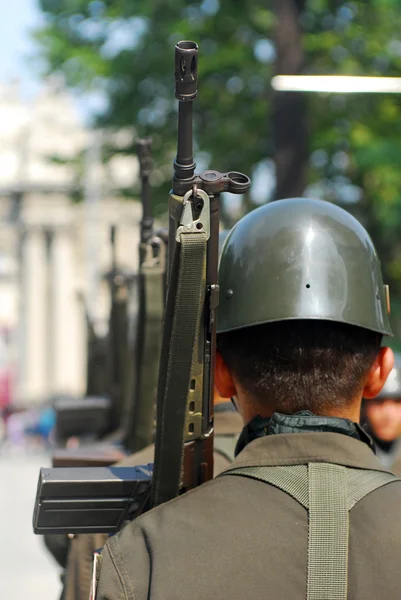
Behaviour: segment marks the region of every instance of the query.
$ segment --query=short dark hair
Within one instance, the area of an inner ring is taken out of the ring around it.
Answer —
[[[258,406],[271,405],[280,412],[291,413],[307,408],[315,414],[323,414],[328,409],[344,407],[362,388],[364,378],[379,352],[382,336],[377,333],[358,327],[335,322],[314,320],[289,320],[268,324],[254,326],[217,335],[217,347],[227,366]]]

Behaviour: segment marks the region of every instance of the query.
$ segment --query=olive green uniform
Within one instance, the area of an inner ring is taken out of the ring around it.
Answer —
[[[176,600],[189,597],[193,600],[249,598],[256,600],[304,599],[306,594],[308,511],[288,494],[266,483],[236,476],[218,478],[144,515],[130,524],[119,534],[110,539],[104,549],[96,600]],[[397,481],[374,491],[360,501],[350,512],[349,577],[348,598],[399,600],[401,596],[400,558],[401,554],[401,482]],[[242,451],[233,463],[236,467],[253,466],[298,465],[314,462],[325,462],[363,469],[386,471],[367,444],[342,434],[308,432],[273,435],[254,440]]]
[[[384,478],[391,482],[360,496],[355,504],[347,505],[348,497],[344,501],[346,517],[338,518],[338,506],[327,491],[334,488],[336,479],[329,474],[325,486],[314,483],[305,492],[311,503],[305,507],[297,494],[284,491],[279,486],[242,475],[224,475],[145,514],[108,541],[102,552],[96,600],[167,600],[215,598],[265,600],[334,598],[398,600],[401,596],[400,558],[401,554],[401,484],[377,459],[368,440],[364,441],[359,426],[353,425],[353,434],[341,430],[351,423],[339,418],[341,432],[325,428],[324,421],[331,418],[311,416],[312,429],[294,430],[293,426],[266,431],[247,444],[230,467],[268,469],[283,479],[291,472],[305,472],[313,483],[313,474],[320,468],[330,474],[340,470],[344,475],[340,492],[348,495],[348,479]],[[263,206],[245,216],[230,232],[223,247],[219,269],[220,296],[216,334],[254,327],[264,324],[295,319],[332,321],[360,327],[382,334],[391,334],[386,297],[378,257],[368,233],[350,214],[330,203],[302,198],[279,201]],[[345,584],[339,595],[319,594],[337,580],[325,581],[326,575],[316,560],[327,559],[323,566],[332,574],[341,563],[340,580]],[[316,535],[316,514],[320,512],[319,535]],[[336,549],[340,539],[344,541],[338,554]],[[328,545],[327,531],[335,545]],[[310,590],[319,591],[312,597]]]
[[[88,600],[89,596],[91,580],[93,553],[104,546],[107,540],[108,536],[104,534],[82,534],[74,537],[71,541],[64,583],[64,591],[63,600]],[[230,464],[234,456],[234,450],[237,438],[242,428],[242,420],[239,414],[231,409],[231,402],[228,406],[224,404],[216,407],[214,424],[215,432],[214,474],[218,475]],[[128,457],[119,463],[120,466],[131,466],[153,462],[154,446],[152,445],[143,450]]]

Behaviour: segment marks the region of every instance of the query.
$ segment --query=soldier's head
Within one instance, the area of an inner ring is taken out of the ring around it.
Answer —
[[[364,400],[364,414],[370,431],[377,440],[385,442],[392,442],[401,436],[401,355],[396,352],[394,366],[381,392],[374,398]]]
[[[222,396],[236,396],[245,421],[257,414],[268,416],[274,411],[291,413],[307,408],[316,414],[345,416],[358,420],[362,395],[370,398],[379,394],[394,363],[392,350],[381,346],[382,336],[391,332],[388,316],[388,298],[382,280],[379,262],[371,239],[360,223],[347,212],[328,202],[300,198],[275,202],[261,207],[245,216],[231,231],[224,245],[219,268],[220,302],[218,317],[218,352],[216,370],[216,384]]]

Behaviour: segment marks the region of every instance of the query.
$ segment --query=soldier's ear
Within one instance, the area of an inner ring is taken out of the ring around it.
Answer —
[[[379,394],[383,387],[388,377],[394,366],[394,353],[389,347],[382,347],[379,352],[373,364],[368,373],[362,395],[365,398],[373,398]]]
[[[230,398],[236,395],[236,390],[233,379],[220,353],[218,351],[216,354],[215,377],[215,386],[220,396],[224,398]]]

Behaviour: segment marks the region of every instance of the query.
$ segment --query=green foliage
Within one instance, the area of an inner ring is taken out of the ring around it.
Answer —
[[[176,104],[173,95],[173,44],[181,39],[195,39],[200,46],[200,91],[195,110],[197,154],[204,167],[212,166],[221,170],[239,170],[249,173],[262,161],[273,157],[270,79],[273,73],[274,50],[269,41],[273,37],[276,24],[273,1],[253,0],[40,0],[46,24],[36,37],[51,71],[62,71],[69,85],[81,91],[98,91],[108,99],[108,109],[95,117],[98,125],[116,127],[132,125],[139,134],[153,136],[156,168],[153,182],[158,190],[157,197],[160,207],[164,206],[171,175],[171,165],[175,150]],[[401,121],[400,116],[401,96],[372,94],[348,95],[309,94],[307,99],[311,158],[309,169],[310,190],[324,198],[346,205],[366,224],[373,237],[385,266],[385,276],[395,292],[396,322],[401,318],[401,222]],[[399,0],[357,0],[346,2],[338,0],[279,0],[305,7],[301,15],[306,73],[373,75],[395,76],[401,74],[401,4]]]
[[[401,127],[401,95],[379,94],[352,94],[334,95],[317,94],[309,96],[311,163],[310,179],[318,183],[327,198],[344,205],[366,225],[374,240],[383,264],[385,280],[391,284],[396,329],[401,334],[399,305],[401,296]],[[367,2],[361,1],[355,2],[309,2],[308,12],[304,14],[305,42],[310,70],[317,73],[374,76],[399,76],[401,72],[401,45],[398,34],[401,24],[401,5],[397,2],[378,0]]]
[[[204,167],[212,166],[220,170],[240,170],[250,173],[254,165],[266,157],[269,150],[269,136],[260,133],[267,129],[269,106],[266,101],[269,79],[266,74],[270,66],[255,57],[255,47],[266,37],[266,27],[272,27],[272,13],[260,2],[248,0],[206,0],[201,3],[193,1],[130,1],[42,0],[41,5],[46,17],[46,27],[36,34],[51,71],[62,71],[68,84],[83,91],[96,90],[107,96],[109,109],[95,119],[97,124],[118,127],[132,125],[140,135],[152,135],[156,168],[153,182],[159,189],[158,197],[164,204],[171,177],[171,166],[175,150],[177,106],[173,91],[173,44],[182,39],[196,39],[200,48],[200,92],[196,104],[196,140]]]

